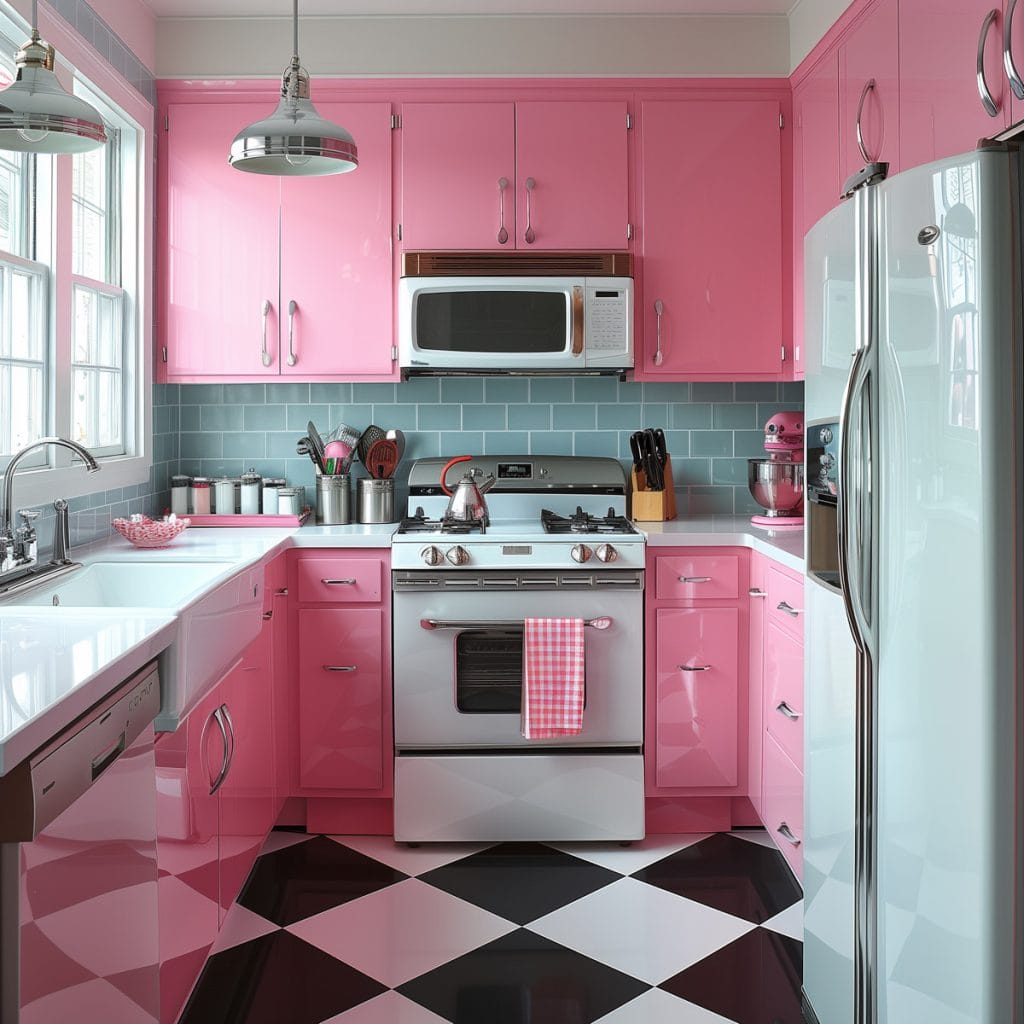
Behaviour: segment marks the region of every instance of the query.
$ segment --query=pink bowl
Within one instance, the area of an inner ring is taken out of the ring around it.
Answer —
[[[113,519],[112,526],[127,540],[137,547],[146,548],[161,548],[166,546],[190,525],[190,518],[156,521],[143,517],[141,521],[133,521],[122,518]]]

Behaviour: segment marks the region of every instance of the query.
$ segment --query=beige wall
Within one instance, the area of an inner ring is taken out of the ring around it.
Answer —
[[[578,76],[786,76],[789,72],[789,29],[785,16],[683,16],[397,17],[303,18],[300,23],[300,56],[313,76],[569,75]],[[157,76],[162,77],[199,77],[279,76],[291,54],[291,26],[288,19],[160,18],[157,29]]]

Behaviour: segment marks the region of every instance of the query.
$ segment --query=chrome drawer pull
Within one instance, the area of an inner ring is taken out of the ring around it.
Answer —
[[[798,846],[801,845],[801,839],[794,834],[787,823],[783,822],[777,827],[777,832],[783,836],[786,840],[794,846]]]
[[[263,621],[268,621],[272,619],[273,615],[273,609],[263,612],[262,617]]]
[[[679,576],[678,581],[685,584],[692,584],[709,582],[713,579],[708,576],[693,576],[695,577]]]
[[[794,711],[788,703],[783,701],[776,706],[776,710],[790,720],[795,721],[801,717],[800,713]]]
[[[331,579],[321,578],[321,583],[328,586],[335,585],[354,585],[358,582],[355,578],[335,579]]]
[[[344,666],[340,665],[326,665],[322,665],[322,670],[330,672],[352,672],[357,670],[357,666],[353,665]]]
[[[713,667],[709,665],[697,666],[678,665],[678,669],[685,672],[700,672],[709,671]]]
[[[795,609],[786,602],[782,601],[777,606],[777,610],[782,611],[791,617],[795,618],[799,616],[801,610]]]
[[[749,596],[757,598],[764,598],[767,596],[766,592],[757,588],[750,588],[748,592]]]

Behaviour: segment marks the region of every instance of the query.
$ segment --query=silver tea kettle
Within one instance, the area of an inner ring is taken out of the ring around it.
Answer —
[[[478,484],[472,472],[466,472],[456,485],[454,491],[447,486],[446,479],[449,469],[457,463],[471,461],[472,457],[467,455],[453,458],[444,467],[440,475],[440,485],[444,493],[451,497],[444,517],[452,521],[469,523],[487,521],[488,512],[484,495],[494,486],[495,480],[493,474]]]

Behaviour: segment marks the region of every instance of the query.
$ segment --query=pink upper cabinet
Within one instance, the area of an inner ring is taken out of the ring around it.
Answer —
[[[907,168],[973,149],[978,139],[999,132],[1008,122],[1010,92],[1002,66],[1003,18],[999,3],[992,0],[901,0],[899,9],[900,45],[900,165]],[[977,76],[977,55],[984,32],[984,79],[992,105],[986,110]]]
[[[382,375],[391,373],[392,312],[391,203],[391,106],[387,103],[319,103],[321,115],[346,127],[357,141],[360,163],[355,171],[337,176],[281,179],[281,374],[305,377],[320,375]]]
[[[168,129],[160,139],[168,146],[163,268],[166,375],[251,374],[278,374],[278,224],[279,178],[243,173],[231,168],[226,160],[233,137],[244,125],[267,115],[267,103],[171,103],[167,109]]]
[[[839,48],[840,124],[840,177],[844,182],[870,160],[889,162],[891,175],[899,171],[899,24],[897,0],[879,0],[845,38]],[[866,156],[859,149],[857,132],[858,123]]]
[[[446,103],[405,103],[402,108],[402,215],[402,245],[407,249],[470,249],[515,248],[515,109],[512,102]]]
[[[628,202],[627,107],[624,101],[552,101],[516,103],[516,246],[525,249],[625,249],[628,245]]]
[[[782,270],[781,151],[780,103],[775,99],[704,99],[644,102],[641,109],[642,152],[641,165],[643,334],[637,357],[637,379],[771,379],[781,376],[783,276]]]
[[[627,247],[628,198],[627,107],[624,101],[555,101],[540,102],[408,103],[402,106],[402,244],[405,249],[623,249]]]

